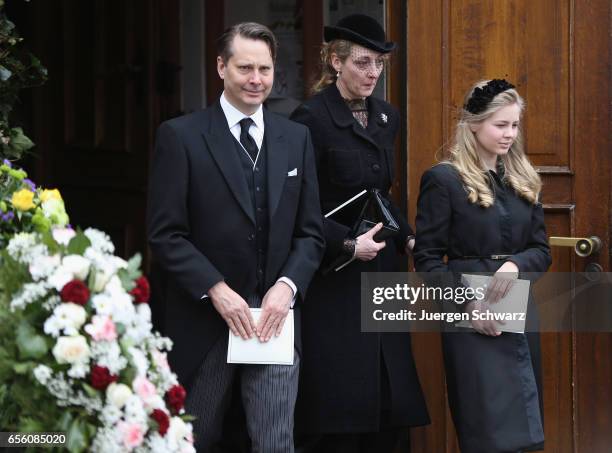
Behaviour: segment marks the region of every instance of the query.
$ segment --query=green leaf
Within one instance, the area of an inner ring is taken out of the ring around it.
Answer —
[[[49,251],[50,255],[53,255],[59,252],[60,248],[59,244],[54,239],[51,231],[44,231],[41,235],[41,242],[45,245],[46,245]]]
[[[117,275],[121,282],[122,286],[125,290],[127,292],[131,291],[136,285],[126,269],[120,269],[117,273]]]
[[[126,330],[125,324],[117,322],[115,325],[115,327],[117,334],[119,337],[123,337],[127,329]]]
[[[42,424],[40,420],[33,419],[28,417],[20,420],[20,427],[19,431],[22,432],[34,433],[35,432],[44,432],[46,427]]]
[[[46,355],[48,351],[47,344],[43,336],[37,334],[35,330],[27,321],[23,320],[19,325],[17,329],[17,345],[19,349],[20,355],[23,358],[28,358],[37,359]]]
[[[72,423],[69,428],[67,432],[67,436],[66,448],[72,453],[79,453],[83,451],[87,448],[87,430],[82,421],[77,418]]]
[[[84,427],[88,439],[92,439],[95,437],[97,430],[97,428],[93,425],[90,423],[85,422]]]
[[[11,129],[10,134],[10,146],[14,149],[21,152],[31,149],[35,145],[23,132],[22,128],[16,127]]]
[[[140,273],[140,269],[142,261],[142,257],[141,257],[140,253],[136,253],[128,262],[128,266],[127,269],[129,273],[133,275],[133,274]]]
[[[67,432],[72,424],[73,418],[72,414],[68,411],[64,411],[58,423],[58,427],[60,431]]]
[[[31,367],[31,363],[29,362],[23,362],[21,363],[16,363],[13,365],[13,369],[16,374],[23,375],[27,374],[30,371]]]
[[[87,237],[82,231],[78,231],[76,235],[71,239],[68,245],[67,250],[68,254],[83,255],[86,249],[91,246],[91,242]]]
[[[99,396],[100,392],[85,382],[82,382],[82,386],[88,396],[93,397]]]
[[[124,382],[132,383],[136,377],[137,373],[137,372],[136,368],[127,366],[122,372],[121,375],[121,381]]]

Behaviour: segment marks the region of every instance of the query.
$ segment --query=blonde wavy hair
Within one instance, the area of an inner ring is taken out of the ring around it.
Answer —
[[[508,89],[496,95],[488,104],[485,110],[477,114],[472,113],[462,108],[455,135],[455,139],[449,150],[446,163],[454,166],[460,174],[470,202],[475,203],[486,208],[492,206],[495,197],[489,174],[477,151],[477,143],[476,138],[470,127],[483,122],[500,109],[509,105],[518,104],[522,115],[524,108],[524,101],[515,89]],[[520,196],[533,204],[537,203],[542,184],[540,177],[524,153],[522,132],[520,126],[518,133],[507,154],[500,157],[504,167],[504,178],[507,183]],[[469,91],[464,100],[464,107],[476,88],[482,87],[487,84],[489,80],[484,80],[476,83]]]
[[[350,55],[353,44],[352,42],[345,40],[337,39],[323,44],[320,51],[320,72],[318,77],[313,84],[311,88],[311,93],[315,94],[336,81],[337,77],[337,72],[334,68],[331,62],[331,57],[334,52],[343,63]]]

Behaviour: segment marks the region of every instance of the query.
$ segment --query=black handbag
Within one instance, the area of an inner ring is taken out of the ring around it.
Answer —
[[[389,202],[381,195],[379,189],[369,189],[369,195],[362,208],[360,215],[351,232],[351,237],[355,238],[367,232],[377,224],[382,222],[383,226],[373,237],[374,241],[381,242],[399,233],[400,228],[398,223],[389,210],[387,206]]]
[[[373,240],[377,242],[381,242],[398,234],[400,229],[398,223],[388,208],[388,202],[380,193],[379,189],[369,189],[367,198],[354,225],[349,234],[349,237],[354,239],[368,231],[379,223],[383,223],[383,227],[374,235]],[[346,255],[340,255],[323,267],[322,272],[324,275],[329,273],[333,270],[338,271],[353,261],[355,257],[350,257]]]

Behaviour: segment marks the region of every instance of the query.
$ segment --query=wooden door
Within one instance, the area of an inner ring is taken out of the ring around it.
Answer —
[[[528,104],[524,121],[527,152],[544,179],[543,200],[549,236],[598,236],[604,241],[600,255],[580,259],[569,249],[553,248],[553,272],[583,271],[588,263],[595,262],[610,272],[611,164],[610,135],[610,0],[489,0],[407,1],[407,140],[408,210],[413,221],[421,174],[435,162],[435,153],[451,137],[453,125],[465,91],[478,79],[505,77],[515,83]],[[602,453],[610,451],[612,419],[612,333],[589,334],[569,332],[542,334],[546,452]],[[435,334],[414,335],[413,345],[432,418],[432,426],[413,430],[413,452],[459,452],[446,402],[439,335]]]
[[[135,0],[127,2],[119,0],[65,0],[54,2],[35,0],[29,3],[14,2],[17,25],[25,38],[26,45],[49,69],[49,82],[31,93],[30,112],[31,128],[28,132],[37,144],[36,156],[31,163],[33,178],[44,185],[59,188],[64,196],[72,225],[84,227],[93,226],[109,233],[120,256],[129,256],[136,252],[146,253],[145,217],[147,176],[155,129],[160,121],[179,113],[180,91],[176,60],[179,56],[179,3],[168,0]]]

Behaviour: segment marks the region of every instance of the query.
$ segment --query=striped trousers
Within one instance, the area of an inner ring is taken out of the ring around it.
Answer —
[[[227,363],[228,336],[223,334],[206,356],[188,393],[186,403],[186,411],[198,418],[193,422],[195,443],[198,452],[210,452],[221,439],[223,420],[231,401],[232,383],[239,378],[243,405],[245,411],[248,431],[253,453],[294,453],[293,435],[295,402],[297,395],[299,367],[299,354],[294,350],[294,364],[290,366],[286,365],[244,365]]]

